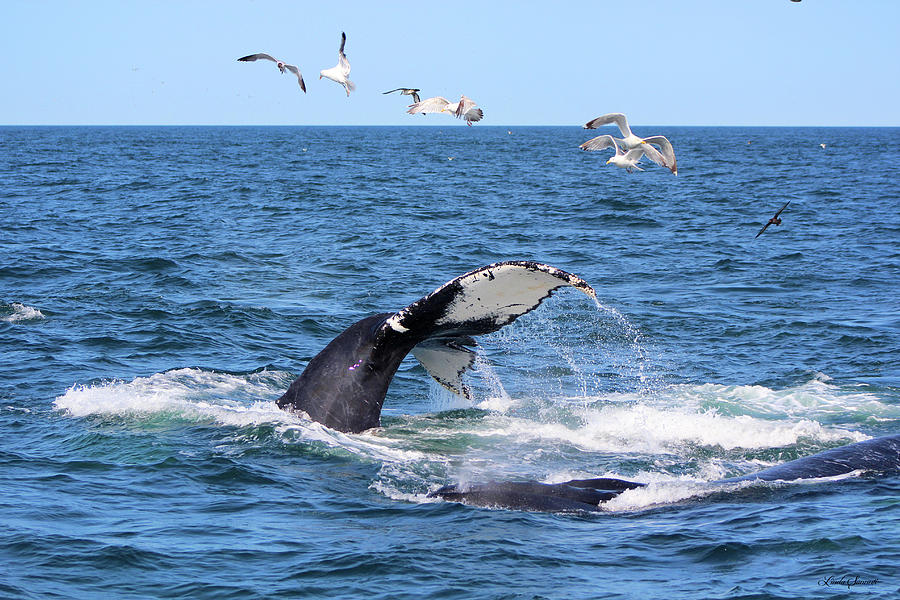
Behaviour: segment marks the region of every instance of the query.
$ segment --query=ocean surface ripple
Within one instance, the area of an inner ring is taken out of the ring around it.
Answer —
[[[2,127],[0,136],[0,479],[0,598],[699,598],[893,597],[899,593],[900,478],[895,474],[793,484],[718,485],[713,482],[900,428],[900,129],[661,127],[678,152],[679,176],[654,165],[635,175],[604,165],[606,156],[577,150],[590,135],[577,127]],[[390,387],[380,430],[346,435],[278,410],[273,402],[328,340],[365,315],[401,308],[465,271],[510,258],[542,261],[580,275],[598,290],[598,305],[567,289],[509,327],[483,338],[470,382],[476,398],[466,403],[434,385],[414,359],[406,359]],[[500,479],[559,480],[617,476],[649,484],[618,496],[599,514],[551,514],[467,507],[426,497],[441,485]],[[789,199],[782,225],[754,238],[761,225]],[[880,151],[860,154],[859,139],[869,139]]]

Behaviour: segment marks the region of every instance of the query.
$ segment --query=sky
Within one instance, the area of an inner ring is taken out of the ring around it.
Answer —
[[[465,125],[446,115],[406,115],[409,97],[381,92],[401,86],[421,88],[422,98],[441,95],[455,102],[464,93],[485,110],[482,125],[578,125],[607,112],[626,112],[631,123],[661,125],[802,126],[900,126],[900,3],[896,0],[640,0],[451,2],[200,0],[33,1],[5,0],[0,5],[0,125]],[[336,65],[341,31],[347,34],[346,52],[357,88],[349,98],[338,84],[318,77],[319,70]],[[281,75],[272,62],[240,63],[238,56],[267,52],[301,68],[309,93],[303,94],[291,74]]]

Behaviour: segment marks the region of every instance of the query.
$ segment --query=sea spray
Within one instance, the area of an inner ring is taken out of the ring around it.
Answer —
[[[5,305],[0,302],[0,321],[15,323],[44,319],[45,317],[41,311],[37,309],[18,302],[13,302]]]
[[[475,373],[490,376],[482,384],[493,398],[499,381],[503,382],[505,398],[539,397],[560,399],[585,405],[598,396],[616,391],[648,395],[660,386],[661,378],[654,373],[649,360],[649,351],[641,333],[621,312],[596,300],[593,310],[585,310],[584,305],[564,306],[557,300],[551,306],[545,305],[495,333],[479,339],[479,364],[492,366],[490,371],[481,365]]]

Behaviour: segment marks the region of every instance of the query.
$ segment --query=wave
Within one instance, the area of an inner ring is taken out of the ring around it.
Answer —
[[[41,311],[32,307],[27,306],[21,303],[14,302],[7,305],[0,305],[0,321],[12,323],[26,321],[44,319],[45,317]]]
[[[99,424],[128,422],[149,427],[194,425],[228,427],[222,452],[239,453],[260,443],[270,443],[273,449],[293,446],[320,457],[348,457],[381,465],[371,488],[393,499],[416,502],[435,502],[425,494],[445,484],[503,478],[536,479],[550,483],[585,477],[616,477],[652,484],[618,498],[608,510],[639,510],[723,491],[715,480],[760,469],[826,448],[869,438],[857,425],[872,420],[900,421],[900,408],[871,390],[835,385],[818,373],[811,381],[786,389],[706,383],[673,385],[653,392],[609,392],[593,396],[527,397],[507,394],[499,384],[491,395],[452,410],[386,417],[382,428],[358,434],[344,434],[279,409],[273,401],[291,381],[290,373],[265,370],[247,374],[233,374],[186,367],[125,381],[117,380],[72,386],[54,401],[54,407],[69,417],[96,419]],[[389,394],[388,405],[398,401]]]
[[[242,430],[264,426],[273,427],[280,442],[322,447],[318,453],[332,455],[336,449],[347,455],[355,455],[366,459],[391,461],[417,459],[422,454],[397,447],[393,440],[380,438],[372,432],[357,434],[344,434],[278,408],[274,401],[286,388],[291,379],[288,373],[264,371],[241,375],[191,368],[182,368],[137,378],[131,381],[111,380],[88,385],[75,384],[54,400],[54,408],[71,417],[95,417],[137,421],[150,426],[190,424],[239,428],[230,439],[237,447],[255,437],[255,433]]]
[[[287,415],[271,402],[258,400],[271,395],[271,388],[257,376],[239,376],[191,368],[183,368],[134,379],[129,382],[114,380],[89,385],[75,384],[54,401],[54,407],[73,417],[100,416],[117,416],[136,417],[152,415],[165,415],[186,421],[238,426],[255,425],[282,421]]]

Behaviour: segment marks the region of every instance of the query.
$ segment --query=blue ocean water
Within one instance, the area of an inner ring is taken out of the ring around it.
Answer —
[[[596,134],[576,127],[473,127],[5,127],[0,135],[0,596],[14,598],[786,598],[895,597],[900,591],[900,477],[855,476],[832,481],[722,489],[709,483],[900,428],[900,129],[639,127],[638,134],[664,133],[677,148],[679,176],[652,164],[633,175],[604,164],[609,153],[581,153],[577,145]],[[482,340],[468,404],[434,385],[411,357],[403,363],[388,393],[380,430],[346,435],[279,411],[273,402],[328,341],[362,316],[401,308],[467,270],[510,258],[542,261],[579,275],[598,291],[598,306],[575,290],[561,290],[534,312]],[[500,479],[563,480],[613,475],[651,484],[619,495],[598,515],[551,514],[468,507],[425,497],[446,483]],[[782,224],[754,237],[766,220],[789,199]]]

